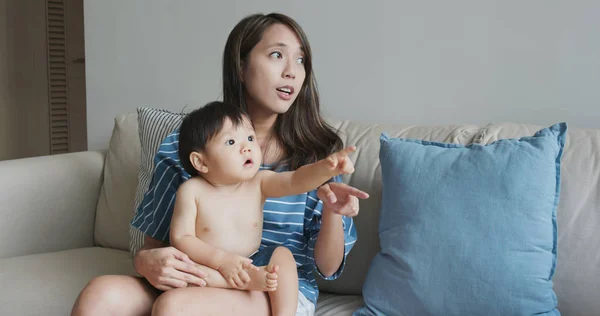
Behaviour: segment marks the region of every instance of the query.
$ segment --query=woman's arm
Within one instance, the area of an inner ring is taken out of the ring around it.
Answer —
[[[358,198],[366,199],[370,196],[366,193],[343,183],[335,182],[322,185],[316,193],[323,203],[323,208],[320,231],[317,238],[314,251],[314,255],[315,263],[323,276],[328,277],[332,276],[339,268],[344,258],[345,244],[345,235],[342,216],[355,217],[359,212]]]
[[[344,257],[344,233],[342,225],[342,219],[341,215],[335,214],[329,208],[324,205],[322,218],[321,229],[315,245],[314,254],[315,263],[323,276],[328,277],[332,276],[337,271],[341,264]]]

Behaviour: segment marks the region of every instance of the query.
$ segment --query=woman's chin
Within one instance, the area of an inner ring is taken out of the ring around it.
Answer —
[[[258,111],[252,107],[254,106],[249,105],[249,109],[250,113],[262,113],[262,115],[276,115],[286,113],[290,108],[293,102],[292,101],[276,100],[275,102],[271,102],[268,104],[264,104],[258,108]]]
[[[277,105],[273,106],[269,106],[269,107],[264,109],[266,114],[266,112],[270,113],[270,115],[277,115],[286,113],[290,108],[290,105]]]
[[[282,102],[280,99],[271,109],[274,113],[278,114],[282,114],[287,112],[290,108],[293,103],[293,101],[288,101]]]

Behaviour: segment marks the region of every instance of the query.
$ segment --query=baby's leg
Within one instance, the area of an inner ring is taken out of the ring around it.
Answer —
[[[268,266],[267,270],[273,270],[277,272],[278,280],[277,290],[269,292],[272,314],[274,316],[279,316],[283,315],[288,316],[295,316],[298,302],[298,280],[296,262],[290,250],[280,246],[275,249]]]
[[[223,277],[221,273],[216,270],[206,266],[202,265],[198,265],[198,268],[206,274],[205,280],[207,284],[206,286],[208,287],[223,288],[231,288],[231,287],[224,277]]]
[[[256,270],[247,270],[250,277],[250,282],[245,287],[237,289],[251,291],[272,291],[276,290],[278,282],[277,281],[278,277],[272,266],[270,272],[267,266],[263,266]],[[207,282],[207,287],[211,287],[229,289],[233,288],[225,279],[220,272],[211,268],[201,265],[198,267],[208,276],[203,279]]]

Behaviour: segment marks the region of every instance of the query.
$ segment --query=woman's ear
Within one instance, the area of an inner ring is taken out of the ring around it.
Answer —
[[[192,152],[190,155],[190,161],[193,167],[200,173],[207,173],[208,171],[208,167],[204,158],[202,154],[197,152]]]

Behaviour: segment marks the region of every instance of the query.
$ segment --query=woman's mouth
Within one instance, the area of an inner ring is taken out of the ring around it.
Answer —
[[[294,88],[291,86],[281,86],[283,87],[276,88],[276,89],[278,93],[279,97],[285,100],[290,100],[294,92]]]

